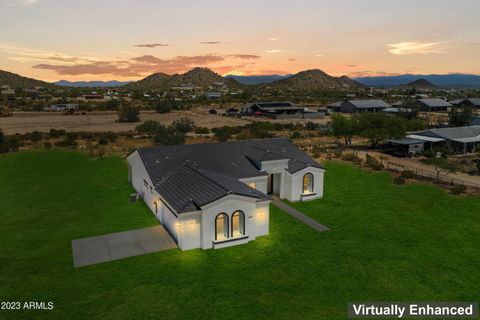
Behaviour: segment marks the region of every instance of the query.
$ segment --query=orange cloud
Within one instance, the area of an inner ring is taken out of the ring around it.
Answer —
[[[164,47],[169,46],[169,44],[157,43],[152,43],[150,44],[141,44],[133,45],[133,47],[147,48]]]

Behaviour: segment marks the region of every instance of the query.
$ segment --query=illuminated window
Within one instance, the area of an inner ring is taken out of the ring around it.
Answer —
[[[303,194],[308,194],[313,193],[313,175],[310,173],[308,173],[304,175],[303,180]]]
[[[241,211],[236,211],[232,216],[232,237],[239,237],[245,234],[245,217],[243,212]]]
[[[249,182],[248,186],[254,189],[256,189],[256,183],[254,182],[250,183]]]
[[[229,235],[228,221],[228,217],[225,213],[221,213],[216,217],[215,222],[215,240],[224,240],[228,239]]]
[[[156,201],[154,202],[155,208],[155,213],[158,213],[158,202]]]

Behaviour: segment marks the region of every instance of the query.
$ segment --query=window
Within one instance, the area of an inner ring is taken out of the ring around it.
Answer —
[[[254,189],[256,189],[256,183],[254,182],[250,183],[249,182],[248,186]]]
[[[313,193],[313,175],[310,173],[308,173],[304,175],[303,180],[303,194],[309,194]]]
[[[156,201],[154,201],[155,211],[155,213],[158,213],[158,202]]]
[[[235,211],[232,216],[232,237],[239,237],[245,234],[245,216],[243,212],[241,211]]]
[[[225,213],[222,213],[218,214],[215,220],[215,240],[224,240],[228,239],[229,235],[228,221],[228,217]]]

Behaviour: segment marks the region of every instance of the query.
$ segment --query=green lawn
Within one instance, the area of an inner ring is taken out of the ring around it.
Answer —
[[[75,269],[73,265],[70,240],[78,238],[154,225],[155,221],[142,203],[129,204],[131,190],[126,178],[126,165],[122,159],[115,157],[95,161],[80,153],[54,151],[12,153],[0,158],[0,301],[54,301],[54,311],[0,311],[0,319],[93,319],[267,319],[345,319],[347,301],[403,300],[480,301],[480,199],[447,195],[445,191],[427,185],[393,186],[388,174],[368,173],[348,165],[333,163],[326,163],[325,199],[293,205],[329,227],[331,231],[320,234],[275,208],[271,209],[271,234],[246,245],[219,250],[168,251]]]

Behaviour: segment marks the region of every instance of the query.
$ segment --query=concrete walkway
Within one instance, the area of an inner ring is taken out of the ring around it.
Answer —
[[[278,199],[275,199],[271,202],[277,207],[288,214],[301,221],[315,230],[319,232],[322,232],[330,230],[329,228],[319,223],[315,220],[307,216],[301,212],[289,206],[282,201]]]
[[[108,261],[116,260],[128,257],[134,256],[176,248],[177,245],[162,225],[158,226],[97,236],[75,240],[72,240],[72,246],[74,265],[76,267],[91,265]]]

